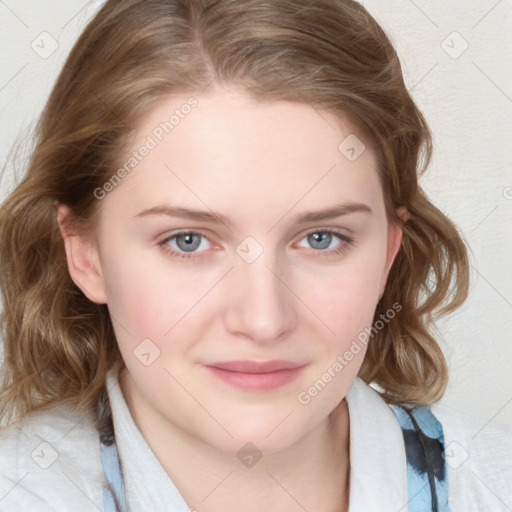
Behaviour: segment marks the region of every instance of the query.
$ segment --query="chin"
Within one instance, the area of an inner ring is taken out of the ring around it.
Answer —
[[[294,411],[287,419],[284,413],[278,419],[274,416],[265,418],[260,416],[252,421],[244,421],[242,417],[238,417],[236,422],[227,422],[223,424],[231,436],[224,431],[220,431],[212,440],[211,431],[207,433],[207,439],[202,438],[214,448],[239,456],[247,451],[254,451],[264,455],[279,452],[287,449],[307,434],[308,430],[305,425],[295,425],[296,418],[292,419],[295,413]]]
[[[297,438],[289,436],[277,439],[270,439],[271,436],[267,437],[267,433],[257,432],[237,435],[232,439],[224,439],[221,445],[214,445],[215,448],[233,455],[242,460],[247,455],[252,455],[258,457],[280,452],[287,449],[300,439],[300,434]]]

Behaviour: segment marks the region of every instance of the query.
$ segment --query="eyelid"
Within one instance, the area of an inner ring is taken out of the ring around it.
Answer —
[[[190,252],[180,251],[170,246],[169,242],[177,237],[181,235],[197,235],[207,240],[211,244],[215,243],[204,233],[199,230],[193,229],[179,229],[168,234],[156,242],[156,245],[165,253],[176,259],[184,259],[191,258],[196,260],[204,256],[209,250],[205,250],[198,252]]]
[[[191,234],[197,235],[201,236],[206,239],[210,242],[213,243],[213,242],[210,236],[206,234],[201,230],[192,228],[188,229],[185,228],[176,230],[162,237],[158,243],[162,243],[167,242],[173,238],[180,235]],[[317,227],[313,228],[309,228],[299,235],[298,241],[309,235],[314,233],[325,232],[339,236],[341,238],[345,237],[350,238],[349,233],[345,234],[340,228],[326,227]]]
[[[327,227],[316,228],[310,229],[304,232],[300,237],[298,241],[302,241],[306,237],[312,234],[317,233],[327,233],[333,235],[337,237],[346,244],[351,244],[355,241],[352,236],[344,232],[341,228]],[[315,252],[328,254],[337,250],[335,249],[323,250],[317,250],[311,249]]]
[[[157,243],[161,245],[166,243],[175,238],[181,235],[197,235],[207,240],[212,244],[214,244],[210,236],[204,233],[203,231],[195,229],[179,229],[168,234],[161,238]]]
[[[325,227],[316,227],[307,229],[300,235],[301,239],[311,234],[320,232],[321,233],[325,232],[329,233],[334,234],[340,237],[350,237],[351,231],[345,228],[333,227],[323,226]]]
[[[354,243],[353,239],[349,234],[345,234],[341,228],[327,227],[314,227],[302,232],[296,243],[301,241],[310,234],[317,233],[328,233],[337,236],[341,241],[340,245],[336,248],[325,250],[319,250],[311,249],[314,253],[318,253],[318,257],[333,255],[344,250]],[[157,244],[170,253],[181,259],[186,258],[193,258],[197,259],[202,257],[209,251],[205,250],[196,252],[181,252],[167,245],[169,241],[181,235],[197,235],[206,239],[209,243],[214,244],[210,237],[200,230],[192,229],[179,229],[168,234],[160,240]]]

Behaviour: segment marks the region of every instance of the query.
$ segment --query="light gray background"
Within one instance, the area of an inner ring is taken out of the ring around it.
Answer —
[[[400,0],[384,1],[372,0],[363,2],[391,37],[400,55],[406,83],[433,130],[435,149],[434,159],[421,183],[433,202],[457,224],[471,246],[472,283],[470,296],[464,307],[438,323],[440,341],[451,366],[451,381],[443,403],[481,419],[483,429],[490,420],[512,425],[512,239],[512,0]],[[81,30],[103,1],[65,0],[0,0],[0,162],[2,166],[16,141],[24,142],[48,95],[59,70]],[[9,173],[1,182],[0,200],[10,189]]]

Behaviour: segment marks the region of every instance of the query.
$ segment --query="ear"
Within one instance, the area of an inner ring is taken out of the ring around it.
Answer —
[[[388,232],[387,251],[386,264],[381,285],[379,300],[383,296],[388,276],[393,263],[400,248],[402,240],[402,231],[403,233],[402,225],[406,223],[410,216],[409,212],[407,211],[406,207],[402,206],[395,211],[403,223],[401,224],[388,224]]]
[[[68,268],[71,277],[74,282],[82,291],[88,299],[95,303],[102,304],[107,303],[103,277],[99,257],[97,245],[92,236],[87,236],[80,234],[73,230],[69,222],[71,210],[65,205],[59,205],[57,209],[57,218],[63,239],[66,253]]]

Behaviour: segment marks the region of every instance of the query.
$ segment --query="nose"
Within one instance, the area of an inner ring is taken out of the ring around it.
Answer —
[[[294,306],[294,295],[287,285],[285,278],[280,275],[274,258],[265,257],[265,253],[252,264],[239,260],[231,275],[235,282],[231,281],[232,293],[225,319],[227,330],[235,335],[249,339],[255,343],[262,344],[267,344],[283,340],[294,328],[297,318]]]

